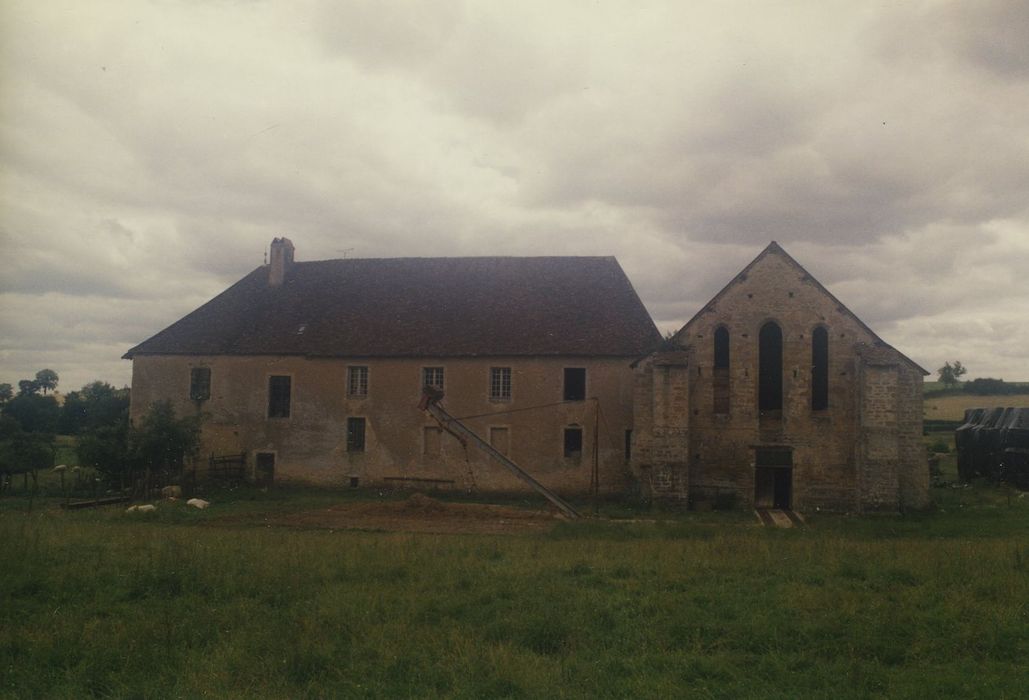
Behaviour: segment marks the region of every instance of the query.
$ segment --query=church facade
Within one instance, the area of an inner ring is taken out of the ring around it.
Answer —
[[[645,491],[655,497],[691,503],[694,507],[742,505],[769,508],[847,511],[890,511],[924,507],[928,502],[928,473],[922,438],[922,379],[928,372],[883,341],[774,241],[671,338],[664,348],[635,363],[633,471]]]

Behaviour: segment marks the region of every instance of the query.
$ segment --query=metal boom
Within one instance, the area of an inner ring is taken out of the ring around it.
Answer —
[[[438,403],[444,393],[426,386],[419,407],[427,412],[440,424],[441,428],[452,434],[464,443],[466,439],[472,442],[490,457],[517,477],[528,484],[570,518],[580,518],[579,513],[570,505],[556,494],[544,486],[529,474],[462,423],[444,410]]]

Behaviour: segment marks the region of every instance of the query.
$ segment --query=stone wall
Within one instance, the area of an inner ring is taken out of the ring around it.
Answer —
[[[321,359],[297,357],[186,356],[137,356],[133,362],[132,418],[137,421],[154,401],[170,399],[179,415],[199,412],[204,416],[200,462],[201,470],[210,454],[246,453],[252,470],[257,453],[275,454],[275,479],[342,485],[356,477],[359,484],[399,484],[398,479],[427,479],[437,486],[486,491],[522,491],[528,487],[470,445],[467,450],[452,435],[436,433],[436,422],[417,408],[420,397],[423,366],[444,367],[446,396],[442,404],[454,417],[476,416],[465,423],[488,441],[491,433],[508,444],[509,456],[547,486],[564,493],[586,493],[590,490],[597,404],[592,399],[513,413],[508,412],[562,401],[564,367],[587,367],[587,397],[598,397],[601,414],[599,441],[600,491],[621,493],[630,485],[625,434],[632,426],[632,358],[546,358]],[[272,375],[291,376],[291,410],[289,418],[268,418],[268,378]],[[492,402],[489,397],[490,367],[512,367],[512,399]],[[199,403],[189,399],[190,371],[194,366],[211,369],[211,399]],[[369,367],[367,398],[347,397],[347,367],[352,365]],[[366,424],[364,452],[347,451],[347,417],[365,417]],[[583,431],[582,454],[575,458],[564,457],[564,428],[578,425]]]
[[[845,511],[926,506],[929,474],[921,441],[921,370],[878,338],[787,255],[765,251],[673,338],[690,365],[671,395],[664,383],[660,355],[637,364],[635,437],[641,448],[633,457],[634,470],[645,483],[647,474],[685,474],[686,485],[653,478],[655,495],[687,496],[694,503],[731,494],[740,505],[755,503],[758,450],[788,450],[792,460],[790,506],[802,510],[824,509]],[[770,320],[782,329],[782,410],[759,411],[759,332]],[[813,409],[812,332],[823,327],[829,336],[828,407]],[[729,367],[716,377],[714,334],[720,326],[729,332]],[[715,398],[717,384],[728,382],[728,412]],[[669,449],[669,425],[684,425]],[[650,404],[667,412],[640,410]]]
[[[633,434],[634,440],[632,453],[638,479],[645,494],[651,497],[684,501],[689,497],[688,457],[689,453],[689,362],[687,353],[658,353],[642,362],[646,366],[637,368],[634,397],[635,409],[640,414]]]

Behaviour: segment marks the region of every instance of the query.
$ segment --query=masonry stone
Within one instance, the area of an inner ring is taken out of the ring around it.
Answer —
[[[651,495],[696,506],[717,501],[765,507],[844,511],[889,510],[924,507],[928,502],[928,469],[922,446],[922,381],[925,371],[879,338],[779,246],[773,242],[670,340],[674,348],[636,362],[633,470]],[[715,332],[728,336],[728,362],[716,359]],[[771,323],[781,331],[781,346],[772,340],[762,347],[762,329]],[[818,360],[813,345],[816,331],[828,340],[827,360]]]

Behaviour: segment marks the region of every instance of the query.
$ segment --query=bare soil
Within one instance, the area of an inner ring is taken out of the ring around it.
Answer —
[[[341,529],[374,530],[428,533],[447,533],[506,534],[547,531],[564,516],[545,510],[529,510],[505,506],[468,503],[454,503],[439,501],[423,494],[417,493],[402,501],[346,502],[324,508],[288,513],[239,515],[213,519],[208,523],[215,525],[265,525],[312,529]]]

